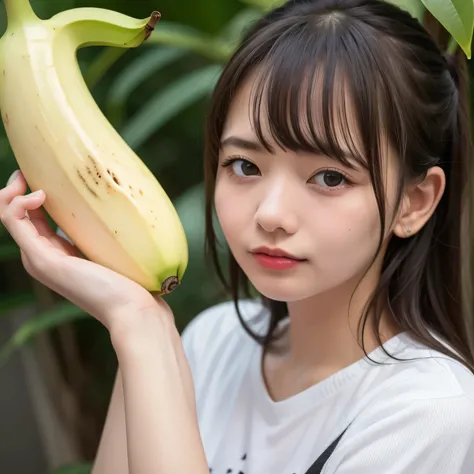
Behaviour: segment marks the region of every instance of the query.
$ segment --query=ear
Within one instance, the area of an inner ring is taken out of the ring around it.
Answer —
[[[394,228],[394,234],[401,238],[409,237],[420,231],[435,211],[438,204],[445,190],[446,180],[444,171],[440,167],[436,166],[429,169],[426,176],[421,182],[413,183],[408,186],[403,199],[401,210]]]

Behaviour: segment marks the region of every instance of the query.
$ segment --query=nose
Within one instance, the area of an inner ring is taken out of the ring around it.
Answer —
[[[262,229],[269,233],[281,230],[288,234],[293,234],[297,231],[298,223],[296,209],[298,204],[295,200],[294,192],[292,192],[288,183],[285,183],[285,180],[280,180],[278,183],[274,183],[265,189],[263,198],[259,201],[255,216],[255,221]]]

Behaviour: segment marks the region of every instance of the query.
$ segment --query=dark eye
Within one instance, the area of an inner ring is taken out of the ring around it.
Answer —
[[[327,187],[331,188],[340,186],[342,184],[346,184],[347,182],[343,174],[336,171],[330,170],[325,170],[315,175],[313,179],[319,186],[323,187]]]
[[[250,162],[246,160],[242,159],[237,159],[233,161],[232,166],[233,172],[238,176],[252,176],[259,175],[259,171],[257,166]]]

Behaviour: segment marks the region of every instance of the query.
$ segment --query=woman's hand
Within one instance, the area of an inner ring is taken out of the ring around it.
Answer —
[[[0,190],[0,219],[20,248],[22,262],[26,270],[31,276],[67,299],[100,321],[109,331],[116,330],[120,333],[125,332],[142,319],[147,319],[150,314],[155,320],[157,312],[166,319],[175,322],[172,313],[168,305],[159,297],[155,296],[133,281],[105,267],[81,258],[77,249],[66,240],[56,234],[49,226],[41,207],[46,197],[44,192],[40,191],[26,195],[27,184],[20,171],[11,177],[6,187]]]

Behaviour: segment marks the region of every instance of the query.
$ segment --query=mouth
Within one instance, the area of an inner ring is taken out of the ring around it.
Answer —
[[[292,268],[308,260],[307,259],[299,258],[284,250],[277,248],[259,247],[252,250],[251,253],[255,259],[262,267],[274,270],[283,270]]]

